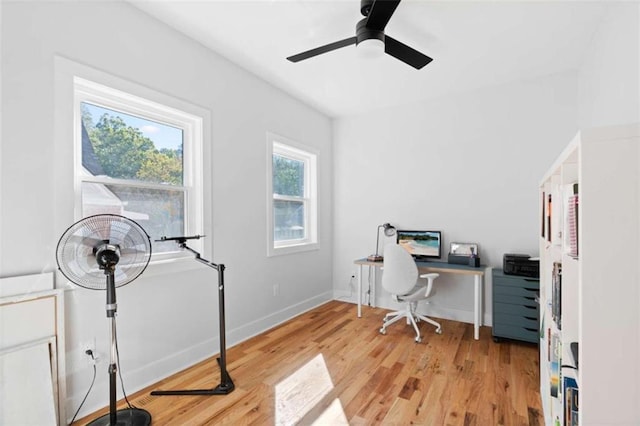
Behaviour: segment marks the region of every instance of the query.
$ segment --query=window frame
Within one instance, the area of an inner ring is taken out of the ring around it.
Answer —
[[[169,98],[165,95],[161,97],[160,102],[125,91],[74,75],[73,80],[73,90],[74,188],[74,220],[79,220],[83,217],[82,190],[82,183],[93,183],[162,190],[177,190],[184,193],[184,219],[185,235],[204,234],[204,214],[203,165],[204,125],[205,117],[192,111],[188,112],[172,106]],[[183,129],[183,185],[166,185],[147,182],[90,175],[86,173],[82,164],[82,117],[81,102],[88,103]],[[152,253],[151,262],[155,263],[190,256],[177,246],[173,252]],[[190,246],[199,251],[203,250],[202,240],[194,240]]]
[[[292,140],[267,131],[267,257],[313,250],[318,249],[318,169],[319,151]],[[273,155],[278,155],[305,163],[304,172],[304,193],[303,197],[281,195],[273,193]],[[293,201],[302,201],[304,206],[305,238],[275,241],[275,232],[274,200]]]

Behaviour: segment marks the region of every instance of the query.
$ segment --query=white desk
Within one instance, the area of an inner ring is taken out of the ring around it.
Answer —
[[[483,308],[482,304],[483,288],[483,279],[486,266],[473,267],[465,265],[451,264],[445,262],[431,261],[416,261],[420,273],[439,272],[474,276],[474,339],[479,340],[479,329],[482,324],[482,316]],[[358,317],[361,317],[361,309],[363,266],[369,266],[373,272],[373,281],[372,292],[370,298],[372,305],[375,306],[375,291],[376,273],[377,269],[383,266],[383,262],[373,262],[365,258],[355,260],[354,263],[359,266],[358,281],[357,312]]]

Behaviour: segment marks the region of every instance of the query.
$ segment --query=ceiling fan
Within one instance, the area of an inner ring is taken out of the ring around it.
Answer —
[[[352,45],[358,45],[363,42],[371,40],[382,42],[386,53],[419,70],[433,60],[433,59],[385,34],[384,30],[387,24],[401,0],[361,0],[361,14],[365,17],[357,23],[355,36],[316,48],[288,57],[287,59],[292,62],[297,62],[344,47]]]

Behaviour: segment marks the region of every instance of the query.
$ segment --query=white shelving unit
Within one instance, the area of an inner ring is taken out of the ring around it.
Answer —
[[[630,125],[593,129],[578,133],[541,181],[540,188],[540,364],[541,396],[547,425],[566,424],[567,396],[562,386],[566,377],[576,380],[578,387],[578,417],[580,425],[640,425],[640,124]],[[574,192],[574,183],[578,190],[577,257],[569,245],[568,196]],[[554,264],[562,264],[561,292],[554,294]],[[578,342],[578,370],[570,349],[571,342]],[[554,304],[559,298],[561,307],[560,317],[554,316]],[[553,393],[553,384],[557,384],[557,392]]]

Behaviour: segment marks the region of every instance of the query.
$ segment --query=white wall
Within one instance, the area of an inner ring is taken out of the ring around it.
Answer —
[[[636,2],[618,3],[609,9],[598,28],[596,28],[579,73],[579,122],[581,128],[595,127],[640,122],[640,3]]]
[[[336,120],[334,128],[334,198],[334,289],[337,296],[353,300],[353,285],[349,286],[350,276],[355,269],[352,261],[375,252],[376,226],[387,221],[403,229],[430,229],[443,231],[445,261],[449,242],[478,242],[481,262],[501,268],[503,253],[538,253],[537,231],[539,226],[537,188],[539,180],[554,159],[573,136],[577,127],[577,101],[576,73],[570,72],[529,81],[512,83],[414,105],[377,111],[369,114]],[[472,321],[472,280],[441,274],[431,311],[435,316]],[[485,286],[485,321],[490,321],[490,285]],[[391,306],[389,298],[377,283],[378,305]]]
[[[205,189],[208,221],[205,256],[226,265],[227,339],[230,345],[331,298],[332,165],[331,120],[131,6],[121,2],[2,2],[2,127],[0,245],[0,277],[55,270],[55,244],[65,228],[73,223],[73,196],[69,173],[73,161],[53,139],[61,123],[55,123],[54,59],[57,55],[208,109],[212,116],[211,140],[206,140],[205,174],[210,177]],[[137,281],[118,289],[118,331],[122,370],[126,388],[130,393],[218,351],[218,314],[216,272],[193,261],[191,268],[180,273],[152,266]],[[319,150],[319,250],[287,256],[266,258],[266,131],[274,132]],[[92,371],[81,352],[80,342],[95,340],[102,363],[98,365],[97,384],[80,416],[108,404],[107,379],[108,342],[104,292],[76,289],[66,292],[68,413],[73,414],[90,382]],[[273,285],[278,283],[281,295],[273,297]]]

